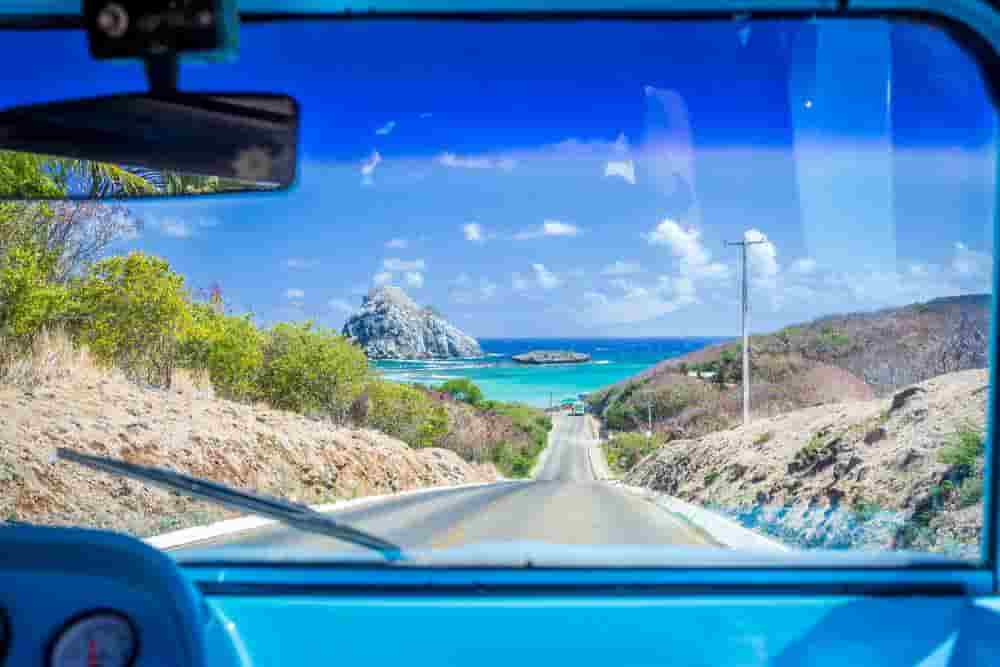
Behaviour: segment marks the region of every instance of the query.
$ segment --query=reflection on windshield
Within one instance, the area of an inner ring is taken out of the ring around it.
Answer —
[[[794,558],[796,550],[910,550],[977,559],[981,539],[997,118],[974,60],[944,33],[928,26],[874,19],[840,21],[512,23],[314,22],[246,26],[240,63],[184,70],[182,80],[191,90],[270,89],[288,92],[301,104],[300,184],[284,196],[118,203],[0,203],[0,511],[7,520],[113,528],[184,549],[185,529],[234,516],[212,506],[50,460],[56,446],[176,471],[318,507],[338,521],[408,548],[492,561],[506,550],[646,563],[671,549],[702,559],[707,550],[761,550]],[[136,72],[86,62],[83,42],[41,35],[65,69],[63,87],[40,91],[16,73],[0,95],[2,107],[134,87]],[[258,531],[223,533],[211,547],[241,559],[261,553],[357,555],[351,547],[275,524]],[[0,153],[0,188],[60,189],[55,164]],[[155,174],[134,169],[122,177],[135,187],[162,188]]]

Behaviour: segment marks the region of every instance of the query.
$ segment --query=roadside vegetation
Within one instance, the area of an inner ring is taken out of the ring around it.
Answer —
[[[139,232],[142,222],[121,204],[23,203],[0,203],[0,383],[30,387],[53,373],[51,360],[56,351],[84,355],[100,368],[148,388],[169,389],[180,377],[231,401],[289,411],[342,425],[371,428],[395,437],[415,448],[440,447],[451,448],[469,461],[492,462],[507,476],[525,476],[544,445],[551,423],[541,411],[523,406],[484,401],[480,388],[468,381],[451,381],[437,391],[385,381],[372,371],[362,350],[337,333],[308,321],[279,323],[265,329],[256,324],[251,313],[231,312],[219,287],[200,295],[164,259],[140,252],[112,255],[114,244]],[[90,182],[102,192],[135,193],[152,192],[171,180],[106,166],[96,167],[0,151],[0,192],[24,192],[23,183],[34,183],[38,194],[65,196],[69,183]],[[470,421],[455,421],[447,402],[455,400],[473,411],[471,421],[499,420],[477,450],[470,447],[464,428]],[[180,189],[213,185],[179,183]]]
[[[641,460],[658,449],[663,443],[661,437],[646,437],[643,433],[629,432],[617,434],[604,443],[602,447],[610,469],[616,475],[624,475],[634,468]]]
[[[551,417],[541,410],[522,404],[501,402],[484,399],[480,388],[469,380],[464,378],[451,380],[425,391],[442,399],[450,420],[456,426],[444,439],[445,445],[467,460],[479,463],[493,463],[504,477],[515,478],[528,476],[538,457],[547,444],[548,433],[552,427]]]

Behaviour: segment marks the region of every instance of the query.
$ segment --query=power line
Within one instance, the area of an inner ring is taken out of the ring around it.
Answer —
[[[743,423],[746,427],[750,422],[750,374],[749,351],[749,341],[747,325],[749,308],[748,287],[749,280],[747,266],[747,246],[767,243],[764,239],[751,241],[745,239],[737,242],[726,241],[725,246],[740,246],[742,258],[741,289],[741,324],[743,344],[742,373],[743,397]]]

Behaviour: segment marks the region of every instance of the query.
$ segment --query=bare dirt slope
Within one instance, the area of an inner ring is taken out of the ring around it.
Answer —
[[[215,399],[191,385],[166,391],[138,387],[112,375],[90,373],[58,378],[30,389],[0,386],[0,518],[40,523],[110,528],[144,536],[232,516],[216,507],[52,459],[57,445],[120,458],[136,463],[163,466],[240,487],[312,503],[430,486],[495,480],[494,467],[470,465],[453,452],[441,449],[413,449],[400,441],[374,431],[342,428],[287,412]]]
[[[725,512],[747,525],[802,547],[935,550],[966,556],[977,556],[982,516],[982,454],[974,455],[973,465],[959,465],[951,460],[964,435],[965,444],[981,442],[986,408],[988,380],[987,370],[969,370],[940,376],[901,390],[884,399],[838,403],[804,409],[696,438],[671,441],[638,464],[628,475],[625,482],[654,489]]]

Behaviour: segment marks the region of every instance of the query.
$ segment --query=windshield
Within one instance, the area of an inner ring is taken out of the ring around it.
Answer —
[[[298,184],[288,192],[147,201],[0,203],[0,519],[117,529],[188,556],[341,558],[359,549],[329,537],[271,523],[222,524],[240,512],[54,459],[57,446],[172,470],[315,507],[346,524],[423,554],[494,562],[536,551],[567,564],[585,553],[613,566],[711,552],[714,563],[743,552],[917,551],[975,560],[980,557],[996,183],[996,113],[974,58],[939,27],[882,18],[789,20],[748,21],[286,21],[243,25],[238,63],[182,66],[179,85],[190,92],[276,91],[294,96],[301,110]],[[90,61],[83,33],[72,31],[0,32],[0,52],[38,54],[33,67],[4,70],[0,107],[144,89],[141,67]],[[52,189],[66,186],[13,153],[0,153],[0,179],[36,178]],[[155,172],[120,167],[162,189]]]

